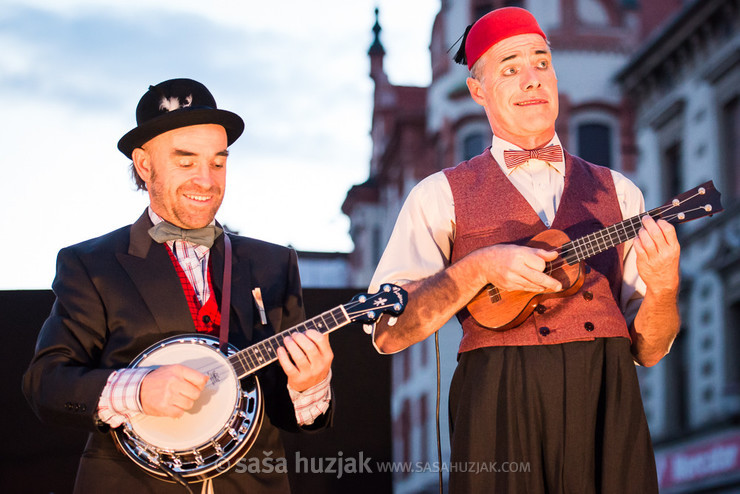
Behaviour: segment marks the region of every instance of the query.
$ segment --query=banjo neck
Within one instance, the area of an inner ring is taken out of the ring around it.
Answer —
[[[316,330],[322,334],[326,334],[338,329],[352,322],[344,306],[340,305],[291,328],[274,335],[228,357],[229,361],[235,370],[239,379],[277,360],[277,349],[284,346],[284,339],[289,336],[305,333],[310,330]]]
[[[403,312],[407,299],[407,292],[397,285],[384,284],[376,294],[358,294],[350,302],[327,311],[302,323],[228,356],[224,355],[219,347],[219,340],[210,335],[176,335],[156,343],[140,354],[128,367],[132,368],[181,363],[210,376],[209,385],[198,400],[198,405],[177,419],[140,414],[134,416],[121,427],[112,430],[114,441],[121,451],[147,472],[160,479],[185,484],[185,479],[205,480],[224,472],[247,452],[253,445],[261,425],[264,408],[262,395],[257,376],[247,382],[239,382],[241,378],[277,360],[277,350],[284,345],[286,337],[311,330],[326,334],[354,322],[374,322],[383,314],[398,316]]]
[[[397,316],[403,312],[407,299],[407,292],[400,287],[390,284],[384,284],[376,294],[358,294],[348,303],[336,307],[293,327],[274,335],[228,357],[228,361],[234,369],[239,379],[277,360],[277,349],[284,346],[284,338],[296,334],[302,334],[310,330],[315,330],[322,334],[326,334],[356,321],[373,322],[381,315],[385,313]]]

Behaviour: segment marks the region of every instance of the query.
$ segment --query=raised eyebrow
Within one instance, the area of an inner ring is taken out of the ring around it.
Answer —
[[[505,57],[501,59],[499,63],[503,63],[517,58],[520,54],[516,53]],[[549,50],[545,49],[538,49],[534,51],[535,56],[536,55],[548,55],[548,57],[551,53]]]

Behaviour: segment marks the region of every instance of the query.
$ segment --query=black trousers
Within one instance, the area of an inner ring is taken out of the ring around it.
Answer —
[[[483,348],[461,354],[450,390],[451,462],[450,467],[450,493],[572,493],[576,494],[597,493],[658,493],[658,487],[653,450],[628,339],[608,338],[591,341],[542,346]]]

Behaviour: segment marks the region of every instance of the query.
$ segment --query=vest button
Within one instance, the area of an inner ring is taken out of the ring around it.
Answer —
[[[593,299],[593,295],[592,292],[588,291],[584,291],[583,293],[583,297],[586,301],[590,301]]]
[[[547,327],[544,326],[539,328],[539,333],[544,337],[550,334],[550,329]]]
[[[594,330],[594,324],[591,322],[587,322],[584,324],[584,328],[589,332]]]
[[[203,323],[205,324],[209,324],[211,321],[211,320],[210,316],[206,315],[205,314],[202,318]]]
[[[539,314],[543,314],[547,309],[548,308],[541,304],[540,304],[536,306],[535,311]]]

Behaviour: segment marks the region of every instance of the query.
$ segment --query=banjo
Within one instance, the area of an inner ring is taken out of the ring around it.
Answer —
[[[184,484],[186,480],[203,481],[221,474],[224,465],[233,465],[246,454],[258,435],[264,412],[263,395],[255,371],[277,360],[277,349],[282,346],[284,337],[314,329],[325,334],[356,321],[373,322],[384,312],[398,317],[403,312],[407,299],[407,292],[396,285],[384,284],[376,294],[358,294],[350,302],[330,310],[240,351],[230,345],[226,356],[219,349],[219,339],[208,335],[184,334],[168,338],[148,348],[133,360],[128,368],[136,368],[176,364],[181,364],[206,374],[209,378],[206,386],[192,408],[179,418],[159,417],[141,414],[132,417],[120,427],[111,431],[117,447],[139,467],[159,479]]]

